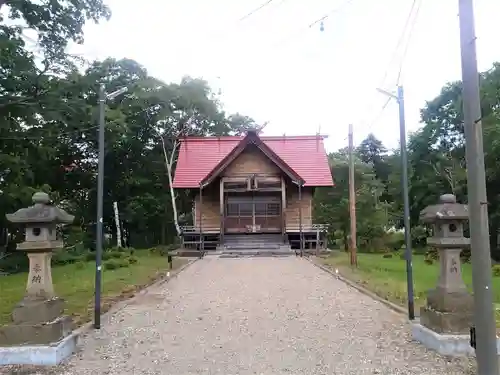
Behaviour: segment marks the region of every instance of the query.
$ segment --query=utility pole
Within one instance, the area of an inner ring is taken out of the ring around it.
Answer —
[[[404,210],[404,225],[405,229],[404,233],[405,237],[405,254],[407,277],[408,312],[410,321],[415,319],[414,304],[413,276],[412,263],[412,251],[410,219],[409,186],[406,135],[405,109],[404,102],[404,91],[402,86],[398,86],[399,121],[400,123],[400,148],[401,156],[402,178],[402,186]]]
[[[408,316],[411,321],[415,319],[413,278],[412,259],[411,228],[410,227],[410,214],[409,191],[408,165],[407,156],[406,133],[405,108],[404,101],[404,92],[403,88],[400,84],[397,88],[397,95],[378,88],[378,91],[394,99],[398,102],[399,110],[400,138],[401,170],[402,177],[401,184],[403,199],[404,210],[403,217],[404,224],[406,272],[407,281]]]
[[[104,135],[105,127],[105,106],[106,96],[104,84],[100,84],[99,95],[99,124],[98,147],[98,155],[97,196],[96,248],[96,268],[95,275],[94,328],[99,330],[101,326],[101,300],[102,278],[102,262],[103,240],[103,197],[104,175],[104,143],[105,139]]]
[[[103,241],[103,215],[104,163],[105,150],[104,146],[105,138],[104,134],[105,130],[105,103],[107,99],[112,99],[119,95],[128,91],[128,88],[125,87],[106,95],[104,84],[100,84],[99,93],[99,125],[98,148],[98,164],[97,187],[97,211],[96,234],[96,259],[95,284],[94,317],[94,329],[100,329],[101,325],[101,300],[102,278],[102,263]]]
[[[353,128],[352,124],[349,124],[349,132],[348,136],[349,144],[349,199],[350,223],[350,262],[351,266],[357,266],[357,247],[356,210],[355,182],[354,177],[354,155]]]
[[[469,225],[470,231],[472,262],[474,306],[474,317],[476,336],[476,355],[478,371],[478,375],[499,375],[499,369],[497,351],[495,315],[493,301],[489,231],[486,184],[481,116],[479,81],[476,52],[476,42],[473,6],[473,0],[459,0],[459,12],[462,76],[463,86],[462,90],[464,119],[467,171],[468,200],[470,219]]]

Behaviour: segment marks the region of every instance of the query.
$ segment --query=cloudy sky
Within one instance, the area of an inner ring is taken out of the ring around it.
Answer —
[[[394,91],[403,49],[395,50],[405,25],[413,0],[275,0],[249,17],[244,16],[267,1],[263,0],[140,0],[106,0],[114,15],[109,22],[98,25],[87,25],[85,45],[73,47],[73,52],[83,54],[89,58],[124,57],[135,59],[146,67],[151,74],[167,82],[180,80],[183,75],[206,78],[213,87],[222,91],[222,99],[228,111],[246,114],[260,122],[269,121],[265,133],[271,135],[289,135],[322,133],[328,135],[327,148],[332,151],[346,145],[348,123],[354,124],[356,144],[371,131],[389,147],[398,147],[398,115],[396,103],[391,102],[380,115],[386,97],[376,91],[377,86]],[[448,81],[459,79],[461,75],[458,20],[458,0],[419,0],[420,6],[406,53],[400,82],[405,86],[408,131],[419,129],[419,108],[439,93],[441,87]],[[480,70],[487,70],[494,61],[500,61],[500,48],[497,40],[500,33],[500,0],[475,0],[478,59]],[[320,24],[309,25],[325,15],[330,15],[324,21],[324,31],[320,32]]]

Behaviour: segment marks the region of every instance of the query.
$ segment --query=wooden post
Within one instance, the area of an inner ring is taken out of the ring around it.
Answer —
[[[353,131],[353,127],[350,123],[348,136],[349,142],[349,200],[350,222],[350,262],[351,266],[357,266],[357,244],[356,239],[357,235],[356,222],[356,204],[354,172],[354,158]]]
[[[200,183],[199,196],[199,206],[200,204],[199,211],[199,239],[200,253],[199,255],[200,259],[203,255],[204,245],[203,233],[202,226],[202,209],[203,205],[202,196],[202,191],[203,187]]]
[[[300,247],[300,255],[302,258],[303,254],[303,242],[302,223],[302,182],[298,180],[298,184],[299,204],[299,227]]]
[[[281,201],[282,221],[282,229],[283,241],[285,244],[286,240],[286,184],[284,179],[282,175],[281,180]]]
[[[224,230],[225,218],[225,212],[224,191],[224,182],[223,178],[221,178],[220,183],[220,193],[219,195],[220,203],[220,245],[222,246],[224,242],[224,234],[225,228]]]
[[[319,256],[320,237],[320,232],[318,228],[316,231],[316,256]]]

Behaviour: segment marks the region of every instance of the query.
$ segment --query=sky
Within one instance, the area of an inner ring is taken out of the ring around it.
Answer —
[[[407,130],[411,132],[421,127],[419,114],[426,101],[438,95],[443,85],[461,77],[458,13],[458,0],[421,0],[410,37],[405,36],[402,48],[397,49],[413,0],[275,0],[247,18],[243,17],[261,5],[266,0],[140,0],[104,0],[112,11],[111,21],[85,26],[85,45],[71,47],[70,52],[81,54],[89,59],[130,58],[142,64],[150,74],[167,82],[178,82],[184,75],[205,78],[216,91],[220,89],[225,110],[251,116],[259,123],[269,122],[264,131],[264,135],[310,135],[319,133],[329,136],[325,142],[328,152],[347,146],[348,125],[353,123],[355,144],[359,143],[371,132],[389,148],[396,148],[399,144],[398,104],[393,100],[381,111],[388,98],[376,90],[396,91],[398,69],[403,61],[400,84],[404,86]],[[475,12],[479,71],[489,70],[493,62],[500,61],[500,50],[497,39],[500,34],[500,0],[475,0]],[[323,21],[324,31],[320,31],[320,24],[309,25],[325,15],[330,15]]]

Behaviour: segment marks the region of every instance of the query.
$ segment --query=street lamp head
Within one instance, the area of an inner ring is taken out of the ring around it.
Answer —
[[[106,95],[106,98],[109,100],[111,100],[120,95],[127,92],[128,91],[128,87],[124,87],[120,89]]]

